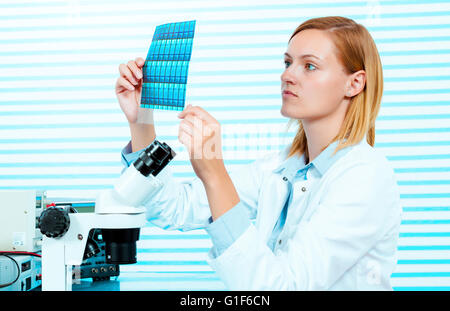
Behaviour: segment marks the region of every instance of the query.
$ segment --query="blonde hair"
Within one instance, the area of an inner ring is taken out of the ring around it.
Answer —
[[[366,72],[366,82],[363,91],[351,98],[351,101],[339,132],[329,144],[339,140],[338,144],[333,155],[339,150],[359,142],[366,136],[367,143],[373,146],[375,142],[375,122],[380,108],[383,89],[383,76],[381,60],[375,42],[365,27],[348,18],[337,16],[324,17],[309,19],[296,28],[289,40],[289,43],[296,34],[307,29],[316,29],[326,31],[330,36],[337,50],[337,56],[349,74],[362,70]],[[287,158],[297,153],[301,155],[305,153],[306,164],[309,162],[309,158],[306,135],[301,120],[297,120],[299,127],[291,145]],[[293,122],[297,119],[289,119],[288,129]],[[327,145],[322,150],[329,146]]]

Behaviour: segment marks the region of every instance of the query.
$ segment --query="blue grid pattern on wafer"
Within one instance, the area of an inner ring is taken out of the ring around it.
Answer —
[[[143,82],[141,98],[141,107],[146,108],[170,110],[183,110],[186,97],[186,88],[190,58],[191,58],[194,33],[195,29],[195,20],[184,22],[170,23],[157,26],[146,59],[143,69]]]

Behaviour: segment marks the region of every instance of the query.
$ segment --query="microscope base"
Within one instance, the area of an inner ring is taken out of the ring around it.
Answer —
[[[140,228],[145,226],[146,220],[144,213],[136,214],[108,214],[86,213],[69,213],[70,221],[70,226],[68,231],[60,238],[53,238],[43,237],[42,246],[42,290],[47,291],[72,291],[72,265],[81,265],[89,233],[91,229],[119,229]]]

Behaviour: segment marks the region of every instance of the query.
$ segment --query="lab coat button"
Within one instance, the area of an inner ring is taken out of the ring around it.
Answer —
[[[286,181],[287,181],[287,177],[283,177],[283,180]]]
[[[278,242],[278,243],[280,246],[282,242],[281,238]]]
[[[300,189],[304,192],[306,192],[306,188],[304,187],[303,187]]]

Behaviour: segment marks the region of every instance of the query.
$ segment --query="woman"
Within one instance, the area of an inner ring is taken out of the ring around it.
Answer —
[[[207,261],[231,290],[391,290],[390,277],[396,263],[396,252],[401,214],[400,197],[393,170],[384,156],[373,148],[375,137],[375,122],[380,106],[383,88],[382,68],[376,45],[366,29],[352,20],[342,17],[313,18],[301,24],[291,36],[285,55],[285,69],[281,76],[282,103],[281,115],[297,121],[299,128],[293,142],[282,152],[271,153],[230,173],[226,171],[221,155],[220,125],[208,112],[197,106],[188,106],[180,113],[179,140],[186,146],[197,178],[188,182],[179,183],[174,180],[170,164],[158,176],[164,183],[164,188],[146,202],[148,219],[161,228],[187,230],[205,228],[213,242]],[[119,67],[121,76],[117,81],[116,90],[120,105],[130,123],[131,141],[122,152],[124,163],[129,165],[140,151],[155,139],[152,112],[139,109],[143,59],[139,58]]]

